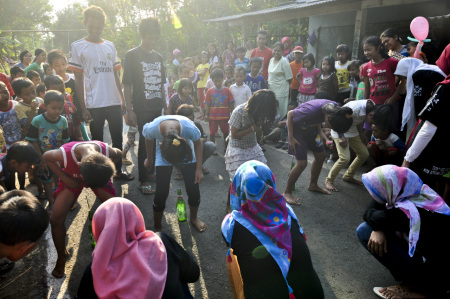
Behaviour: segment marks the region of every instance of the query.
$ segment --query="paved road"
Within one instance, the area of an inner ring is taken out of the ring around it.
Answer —
[[[301,206],[293,207],[306,234],[314,266],[322,283],[327,298],[376,298],[372,291],[372,287],[390,285],[395,282],[387,270],[382,267],[360,245],[355,235],[355,229],[362,220],[362,213],[370,198],[363,187],[350,185],[338,180],[337,185],[342,191],[328,196],[307,191],[310,167],[310,165],[297,183],[295,194],[301,197]],[[170,194],[167,202],[163,230],[173,236],[186,249],[194,253],[201,268],[201,276],[198,282],[190,286],[195,298],[232,298],[228,282],[225,259],[227,248],[220,234],[220,225],[225,213],[226,194],[229,182],[223,156],[212,156],[204,165],[212,172],[206,176],[201,186],[202,200],[198,216],[209,226],[204,233],[199,233],[187,222],[179,223],[176,218],[176,189],[181,186],[185,195],[184,188],[180,182],[172,180]],[[86,189],[80,197],[79,202],[81,207],[70,214],[66,222],[68,229],[68,248],[71,253],[71,257],[66,266],[66,276],[64,280],[56,280],[49,274],[56,259],[54,248],[49,231],[37,250],[28,257],[17,263],[16,267],[7,275],[0,278],[0,298],[73,298],[85,267],[91,260],[91,250],[88,238],[88,204],[95,209],[99,204],[92,192]],[[129,184],[115,182],[116,189],[120,195],[133,201],[142,211],[148,229],[153,227],[152,196],[143,196],[137,189],[138,183],[137,179]],[[275,174],[278,190],[284,190],[291,163],[291,157],[270,145],[266,145],[266,155],[269,166]],[[322,185],[330,166],[325,164],[319,179]],[[137,167],[133,165],[127,168],[137,177]],[[136,164],[136,146],[130,155]],[[223,141],[218,140],[219,153],[223,148]]]

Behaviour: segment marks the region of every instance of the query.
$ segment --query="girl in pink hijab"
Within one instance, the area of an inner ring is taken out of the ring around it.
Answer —
[[[186,283],[198,281],[199,275],[199,267],[189,254],[174,240],[164,233],[155,233],[145,229],[144,218],[136,205],[127,199],[116,197],[105,201],[94,214],[92,226],[94,237],[97,243],[96,247],[92,253],[93,261],[86,269],[81,281],[77,295],[78,298],[100,298],[104,299],[123,298],[192,298]]]
[[[290,38],[286,36],[286,37],[283,38],[282,41],[281,41],[284,47],[283,53],[283,57],[285,57],[289,55],[292,51],[291,46],[291,42]]]

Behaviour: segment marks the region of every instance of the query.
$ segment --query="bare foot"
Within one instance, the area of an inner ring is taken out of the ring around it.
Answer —
[[[335,187],[333,183],[328,181],[325,181],[325,185],[327,190],[335,192],[336,192],[340,191]]]
[[[331,193],[331,192],[318,186],[319,185],[310,185],[308,188],[309,191],[316,192],[328,195],[332,194]]]
[[[294,197],[292,194],[293,193],[288,193],[286,192],[282,195],[284,196],[287,203],[291,205],[301,205],[300,201],[299,203],[300,198],[298,197],[296,200]]]
[[[194,219],[191,219],[191,222],[194,226],[199,232],[202,232],[206,230],[206,224],[198,218]]]
[[[55,267],[52,272],[52,274],[54,277],[59,279],[64,277],[65,273],[64,274],[66,260],[68,252],[66,252],[65,257],[61,258],[58,257]]]
[[[358,185],[362,185],[362,186],[364,185],[363,182],[354,178],[349,178],[351,179],[343,179],[343,181],[349,183]]]
[[[426,296],[420,293],[415,292],[411,291],[411,289],[405,285],[394,285],[396,286],[392,286],[378,289],[380,290],[378,291],[387,298],[394,299],[410,298],[417,299],[426,298]]]

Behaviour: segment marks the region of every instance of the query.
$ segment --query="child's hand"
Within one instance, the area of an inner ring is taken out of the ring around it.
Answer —
[[[301,143],[298,142],[296,138],[292,137],[293,138],[289,137],[289,144],[295,155],[296,153],[296,149],[295,145],[297,145],[301,146]]]
[[[339,139],[339,145],[344,148],[347,147],[348,143],[346,138],[344,137],[343,137]]]
[[[31,110],[34,111],[38,108],[40,104],[39,103],[39,102],[35,100],[36,101],[32,101],[31,106]]]

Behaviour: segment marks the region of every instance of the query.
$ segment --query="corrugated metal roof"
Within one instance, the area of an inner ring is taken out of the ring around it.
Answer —
[[[203,20],[203,22],[215,22],[228,21],[240,19],[246,17],[268,14],[268,13],[281,12],[287,10],[297,9],[309,7],[336,1],[336,0],[304,0],[300,1],[296,1],[291,4],[284,5],[262,10],[235,15],[217,18],[213,19]]]
[[[450,18],[450,14],[445,15],[441,16],[430,17],[427,19],[434,20],[446,19]]]

